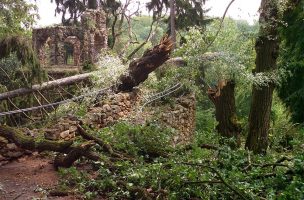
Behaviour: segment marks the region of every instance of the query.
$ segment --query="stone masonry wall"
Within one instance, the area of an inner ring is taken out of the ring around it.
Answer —
[[[98,56],[101,50],[102,49],[107,47],[107,43],[108,35],[107,37],[106,18],[105,13],[101,10],[86,10],[83,14],[81,18],[81,22],[80,26],[58,26],[34,29],[32,34],[33,46],[36,51],[42,66],[55,65],[67,65],[67,56],[73,56],[73,65],[78,66],[82,65],[85,61],[89,61],[90,63],[94,63],[98,61]],[[69,44],[72,48],[71,52],[69,52],[64,48]]]
[[[196,105],[195,96],[193,95],[188,95],[178,99],[176,104],[171,108],[169,108],[161,114],[161,118],[160,120],[162,121],[169,126],[170,126],[178,131],[178,132],[173,139],[174,144],[183,144],[188,143],[192,140],[194,131],[195,131],[195,110],[196,112],[195,103]]]
[[[85,124],[97,128],[102,128],[113,124],[122,118],[139,124],[144,123],[156,115],[159,121],[175,129],[177,133],[173,139],[173,144],[184,144],[189,143],[192,139],[195,127],[195,97],[192,95],[188,95],[178,98],[176,102],[173,106],[166,105],[162,106],[152,106],[146,111],[138,113],[141,98],[140,91],[135,89],[131,92],[125,93],[111,94],[89,109],[87,113],[82,120]],[[48,127],[41,129],[36,129],[32,130],[26,129],[21,130],[28,135],[34,137],[43,133],[46,138],[52,140],[69,140],[75,137],[77,130],[77,123],[79,123],[79,119],[72,115],[68,115],[62,118],[61,118]],[[7,162],[12,159],[17,158],[27,153],[31,153],[31,152],[20,149],[15,144],[11,143],[4,138],[0,137],[0,165]]]

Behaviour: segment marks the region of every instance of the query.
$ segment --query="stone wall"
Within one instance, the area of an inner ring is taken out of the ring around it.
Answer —
[[[86,116],[85,123],[88,124],[92,125],[99,128],[102,128],[112,124],[120,119],[129,117],[132,113],[133,109],[138,105],[140,98],[140,91],[135,89],[131,92],[127,93],[120,93],[112,95],[105,99],[100,101],[97,105],[96,107],[92,107],[89,111]]]
[[[161,115],[160,120],[164,122],[167,125],[177,130],[178,133],[177,133],[173,139],[174,144],[183,144],[188,143],[192,140],[194,131],[195,131],[195,117],[196,105],[195,96],[193,95],[188,95],[179,98],[174,106],[171,107],[164,110]]]
[[[146,108],[143,112],[139,111],[141,98],[141,92],[137,89],[135,89],[131,92],[125,93],[111,94],[100,100],[95,106],[90,108],[82,120],[85,125],[97,128],[101,128],[109,126],[122,119],[132,122],[132,123],[143,124],[147,121],[155,119],[164,124],[175,129],[176,133],[173,139],[173,144],[184,144],[188,143],[192,140],[195,127],[195,99],[194,95],[188,95],[178,98],[175,104],[171,105],[162,105],[154,106],[152,105]],[[41,129],[30,130],[26,129],[22,130],[25,134],[35,137],[43,133],[46,138],[52,140],[69,140],[74,138],[76,134],[79,121],[77,117],[71,115],[67,115],[52,124],[48,127]],[[25,154],[30,152],[22,150],[17,147],[13,143],[9,143],[6,139],[0,137],[0,165],[11,159],[17,158]]]
[[[54,65],[67,65],[67,60],[68,56],[73,57],[73,65],[78,66],[82,65],[85,61],[89,61],[91,63],[97,62],[98,56],[101,50],[102,49],[107,47],[107,37],[106,20],[105,13],[101,10],[88,10],[84,12],[81,18],[81,22],[80,26],[58,26],[34,29],[32,38],[33,40],[33,46],[37,53],[38,57],[40,61],[43,66]],[[72,48],[69,53],[66,47],[71,46]]]

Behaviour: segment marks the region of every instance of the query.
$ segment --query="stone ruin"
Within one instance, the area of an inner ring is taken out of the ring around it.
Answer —
[[[76,66],[78,67],[87,62],[90,63],[96,63],[98,59],[98,55],[102,49],[107,47],[107,37],[106,18],[105,13],[101,10],[86,10],[81,17],[81,21],[79,26],[58,26],[34,29],[32,38],[34,48],[43,67],[52,66]]]

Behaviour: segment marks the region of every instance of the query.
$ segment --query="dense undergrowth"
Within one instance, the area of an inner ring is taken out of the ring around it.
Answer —
[[[189,145],[179,145],[173,148],[171,139],[174,134],[174,130],[166,128],[156,123],[151,122],[144,125],[134,125],[122,121],[113,126],[100,130],[87,129],[91,133],[103,138],[117,150],[131,156],[134,160],[113,159],[104,154],[100,155],[104,161],[88,163],[91,167],[87,169],[74,167],[60,170],[61,180],[61,189],[71,190],[85,199],[95,199],[101,196],[111,199],[302,199],[304,188],[304,158],[303,145],[304,129],[300,127],[293,127],[282,118],[277,117],[273,126],[273,134],[278,133],[277,137],[271,137],[271,147],[266,155],[254,155],[243,148],[233,150],[227,146],[219,144],[220,137],[214,131],[215,122],[212,111],[198,107],[197,114],[197,127],[193,142]],[[278,113],[282,108],[279,103],[272,112]],[[202,144],[209,144],[216,148],[202,148]],[[286,131],[278,132],[279,127],[284,126]]]
[[[60,170],[61,180],[61,189],[70,191],[71,190],[85,199],[98,199],[102,197],[109,199],[223,199],[304,199],[304,129],[301,125],[292,123],[288,110],[275,93],[271,113],[271,128],[269,134],[269,141],[270,145],[266,155],[255,155],[244,148],[245,139],[248,132],[248,115],[250,106],[251,92],[248,88],[248,83],[255,83],[260,84],[263,80],[251,80],[250,72],[253,62],[254,53],[250,50],[249,58],[242,56],[235,59],[218,59],[205,62],[203,67],[194,62],[187,62],[190,67],[168,67],[164,70],[160,69],[156,73],[151,75],[141,88],[143,96],[152,92],[160,92],[177,83],[183,84],[182,88],[173,94],[160,99],[146,106],[152,108],[159,105],[174,104],[174,99],[187,93],[195,93],[197,101],[196,118],[196,129],[192,142],[185,145],[173,145],[172,140],[176,131],[156,121],[147,122],[143,125],[135,125],[129,122],[121,121],[110,127],[99,129],[85,128],[90,134],[100,137],[115,149],[127,155],[133,159],[118,159],[106,154],[100,154],[102,161],[96,162],[89,162],[84,166],[85,161],[81,159],[76,167]],[[215,130],[217,123],[214,116],[214,107],[206,95],[199,82],[199,76],[202,75],[201,67],[205,68],[206,79],[210,84],[220,77],[237,77],[236,100],[238,119],[243,129],[241,137],[242,144],[239,149],[232,149],[228,146],[229,142],[223,144],[223,140]],[[111,79],[106,79],[99,85],[105,85]],[[86,110],[77,113],[80,117]],[[194,56],[185,57],[192,61]],[[188,47],[187,51],[196,50]],[[235,75],[241,73],[240,77]]]

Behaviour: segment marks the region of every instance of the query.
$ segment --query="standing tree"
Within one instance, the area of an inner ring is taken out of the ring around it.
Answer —
[[[278,17],[279,15],[277,2],[274,0],[262,0],[260,8],[260,19],[259,17],[260,26],[259,35],[256,41],[255,49],[256,51],[256,67],[253,74],[262,73],[269,74],[274,73],[277,67],[276,63],[278,55],[279,46],[278,37]],[[253,85],[252,96],[252,100],[250,112],[249,117],[249,131],[248,136],[246,142],[246,148],[255,152],[256,153],[266,153],[268,145],[268,134],[270,126],[270,116],[272,101],[272,97],[275,86],[275,82],[268,82],[268,84],[263,86]]]
[[[175,48],[176,44],[176,34],[175,19],[176,18],[175,11],[176,13],[175,4],[175,0],[170,0],[170,33],[172,40],[174,44],[173,48]]]
[[[97,0],[88,0],[88,8],[91,9],[97,9],[98,5],[98,4]]]
[[[290,72],[279,88],[279,95],[290,109],[292,113],[292,117],[295,122],[302,123],[304,122],[304,103],[304,62],[304,39],[303,35],[304,29],[304,23],[303,19],[304,15],[304,9],[303,11],[304,1],[302,0],[297,0],[295,5],[295,9],[289,12],[285,12],[283,17],[283,21],[287,23],[287,26],[282,26],[281,28],[282,44],[284,51],[281,52],[281,61],[279,67],[289,71]]]
[[[166,10],[170,9],[170,16],[173,16],[169,19],[166,19],[166,23],[167,21],[169,25],[168,33],[169,32],[171,31],[173,27],[175,27],[174,31],[175,30],[187,29],[192,26],[196,26],[203,27],[205,24],[211,20],[205,19],[205,15],[203,15],[207,12],[203,9],[203,6],[205,2],[205,0],[191,0],[187,1],[181,0],[151,0],[147,5],[148,10],[153,12],[153,16],[155,17],[160,16],[163,14],[164,10]],[[174,37],[174,32],[173,35]]]

